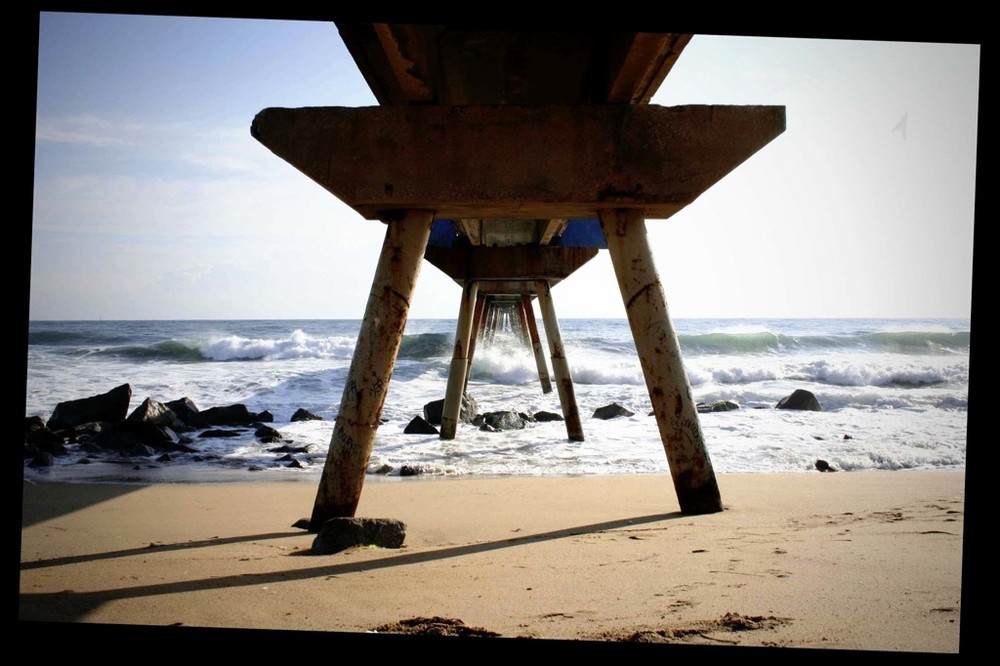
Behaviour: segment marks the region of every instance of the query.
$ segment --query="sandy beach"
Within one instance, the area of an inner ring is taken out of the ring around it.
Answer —
[[[124,485],[24,483],[19,618],[32,621],[352,632],[403,630],[413,618],[442,618],[410,630],[586,641],[635,641],[725,645],[957,652],[959,645],[964,502],[963,471],[720,475],[725,512],[701,516],[680,515],[669,478],[660,476],[409,480],[367,483],[357,515],[398,518],[409,526],[403,549],[358,548],[320,557],[309,554],[313,536],[291,526],[310,511],[316,486],[311,482]]]

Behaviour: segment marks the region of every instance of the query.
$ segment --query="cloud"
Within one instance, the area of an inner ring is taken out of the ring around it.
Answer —
[[[98,147],[113,146],[135,146],[135,142],[121,136],[122,132],[134,132],[138,127],[134,125],[125,125],[90,116],[76,116],[64,118],[55,118],[41,117],[36,120],[36,141],[40,142],[85,145]]]

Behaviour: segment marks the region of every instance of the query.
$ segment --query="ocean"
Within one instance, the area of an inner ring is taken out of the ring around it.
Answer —
[[[699,415],[713,466],[717,472],[810,472],[819,458],[843,471],[965,469],[970,342],[970,320],[934,319],[681,319],[674,322],[696,402],[734,401],[740,409]],[[164,402],[188,396],[200,409],[239,403],[274,415],[272,426],[308,452],[293,455],[303,467],[295,469],[255,438],[252,427],[233,439],[193,439],[199,454],[171,454],[172,460],[92,458],[90,464],[79,464],[84,454],[74,447],[51,468],[25,468],[25,479],[160,482],[258,480],[319,480],[360,324],[360,320],[275,320],[263,321],[30,321],[25,412],[47,419],[58,402],[97,395],[127,382],[133,387],[131,410],[148,397]],[[522,430],[492,433],[461,423],[455,441],[442,441],[435,435],[405,435],[402,430],[427,402],[443,398],[456,324],[454,320],[409,320],[369,466],[369,478],[397,480],[404,465],[423,476],[664,474],[669,472],[627,320],[567,319],[559,321],[587,441],[568,442],[564,422],[537,422]],[[562,412],[556,392],[542,394],[533,355],[510,330],[478,343],[468,389],[481,411]],[[774,405],[797,388],[813,392],[822,406],[821,412],[777,410]],[[591,417],[595,409],[616,401],[636,414],[605,421]],[[299,407],[323,417],[322,421],[289,422]]]

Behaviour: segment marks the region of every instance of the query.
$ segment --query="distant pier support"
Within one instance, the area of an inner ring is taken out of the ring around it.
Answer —
[[[326,520],[336,517],[351,517],[355,515],[394,365],[402,338],[411,301],[430,234],[434,212],[425,210],[409,210],[387,223],[386,234],[344,390],[328,454],[319,485],[310,522],[310,531],[318,531]]]
[[[442,415],[440,439],[450,440],[455,438],[461,409],[462,397],[466,383],[466,375],[471,357],[470,352],[470,345],[473,329],[473,322],[478,293],[478,282],[469,282],[464,287],[456,331],[454,351],[449,373]]]
[[[465,391],[472,373],[472,368],[477,341],[481,335],[484,320],[483,316],[485,305],[485,297],[481,294],[477,294],[472,326],[472,334],[469,346],[469,352],[467,365],[463,389],[463,395]]]
[[[562,341],[548,282],[540,279],[536,284],[536,290],[550,349],[550,355],[558,393],[566,425],[568,438],[572,441],[585,441],[571,376]]]
[[[633,210],[600,210],[599,216],[624,303],[681,509],[683,513],[696,514],[717,512],[723,509],[716,477],[706,448],[690,386],[683,365],[679,344],[668,313],[664,292],[654,265],[648,242],[643,211]]]
[[[524,316],[528,329],[532,351],[534,356],[543,393],[547,394],[551,392],[552,388],[548,372],[548,368],[541,345],[530,295],[524,295],[522,301]]]

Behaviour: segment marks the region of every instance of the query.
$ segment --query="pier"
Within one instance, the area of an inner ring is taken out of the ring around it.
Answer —
[[[690,40],[691,35],[591,30],[486,30],[473,27],[337,23],[340,34],[380,105],[376,107],[268,108],[256,115],[250,131],[257,140],[365,217],[385,223],[386,233],[312,514],[311,530],[318,530],[326,519],[355,514],[419,271],[425,259],[461,286],[454,350],[446,390],[440,437],[454,439],[477,336],[500,311],[513,313],[537,364],[542,391],[557,390],[570,441],[583,441],[584,435],[551,289],[603,250],[610,253],[681,510],[689,515],[721,511],[722,502],[646,232],[646,220],[667,220],[785,130],[784,106],[656,106],[648,103]],[[538,334],[532,301],[537,300],[548,342],[551,377]]]

